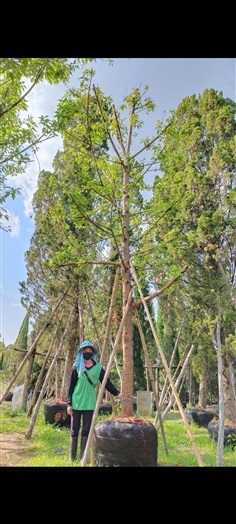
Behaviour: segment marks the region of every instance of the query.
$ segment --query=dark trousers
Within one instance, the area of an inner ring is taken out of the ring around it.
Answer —
[[[73,437],[78,437],[79,432],[82,421],[82,428],[81,437],[88,437],[92,421],[92,419],[94,411],[92,410],[73,410],[73,413],[71,417],[71,424],[70,435]]]

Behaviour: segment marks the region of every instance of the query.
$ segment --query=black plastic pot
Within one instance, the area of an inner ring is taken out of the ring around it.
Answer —
[[[103,415],[113,414],[112,413],[112,405],[108,403],[104,403],[100,405],[99,409],[98,414]]]
[[[210,404],[206,406],[207,409],[215,411],[218,413],[219,413],[219,404]]]
[[[13,392],[9,391],[5,399],[5,401],[11,401],[13,396]]]
[[[101,466],[112,467],[157,467],[157,431],[154,425],[148,421],[132,418],[118,418],[99,421],[95,426],[92,443],[92,447],[94,462],[97,467]]]
[[[236,425],[232,425],[224,424],[224,446],[232,444],[231,439],[231,435],[235,436],[235,442],[236,440]],[[217,442],[218,441],[219,421],[210,421],[207,427],[209,433],[211,438]]]
[[[71,418],[69,414],[67,412],[67,404],[64,402],[60,402],[46,401],[44,404],[44,414],[45,422],[50,424],[54,424],[61,427],[65,426],[66,427],[70,427],[71,422]]]
[[[29,405],[31,401],[33,396],[33,390],[30,390],[30,391],[27,398],[27,402]],[[41,392],[42,391],[38,391],[36,395],[36,403],[38,399]]]
[[[214,418],[218,418],[218,414],[216,411],[197,408],[188,408],[185,410],[187,418],[190,423],[192,422],[196,423],[199,427],[207,427],[210,421]]]

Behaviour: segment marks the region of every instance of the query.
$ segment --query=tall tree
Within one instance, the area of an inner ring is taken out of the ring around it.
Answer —
[[[151,166],[145,165],[144,161],[137,162],[136,158],[140,153],[152,148],[154,141],[158,139],[158,133],[154,138],[144,141],[144,145],[135,153],[131,153],[136,130],[143,126],[139,115],[142,111],[148,113],[154,109],[154,104],[146,95],[146,89],[142,94],[138,88],[125,98],[121,108],[117,109],[110,97],[105,97],[99,88],[92,85],[92,80],[85,79],[78,90],[69,93],[60,104],[58,111],[58,118],[61,131],[65,136],[66,147],[62,157],[69,162],[73,171],[75,170],[81,185],[65,187],[64,192],[71,200],[70,214],[77,228],[89,223],[91,230],[97,239],[97,260],[91,259],[91,255],[88,251],[89,237],[78,247],[78,263],[110,265],[110,253],[116,253],[122,272],[122,300],[124,313],[133,286],[130,265],[131,254],[135,260],[136,253],[139,249],[141,231],[148,218],[145,212],[146,204],[140,192],[146,188],[144,176]],[[122,404],[122,413],[127,416],[132,416],[133,383],[134,371],[132,306],[130,307],[124,322],[122,334],[123,366],[123,376],[122,389],[124,400]],[[105,139],[109,145],[109,151],[101,156],[97,151]],[[122,115],[127,115],[127,126]],[[93,209],[89,204],[92,197]],[[67,262],[71,259],[66,255]]]
[[[188,97],[183,100],[170,119],[170,125],[163,137],[163,143],[159,145],[160,168],[163,175],[156,179],[152,207],[156,221],[155,238],[157,249],[155,261],[165,278],[184,261],[189,266],[188,279],[185,284],[185,289],[189,298],[188,305],[198,314],[198,322],[205,322],[205,329],[208,333],[208,342],[203,349],[200,341],[201,351],[205,348],[206,356],[202,359],[201,388],[206,377],[206,360],[209,356],[209,335],[213,344],[217,340],[216,333],[219,314],[221,319],[221,347],[217,349],[224,357],[225,368],[224,375],[229,377],[227,370],[233,357],[233,346],[227,353],[225,341],[235,336],[235,276],[236,238],[235,234],[236,208],[236,183],[235,114],[236,104],[231,100],[223,97],[222,93],[207,88],[202,95]],[[232,408],[227,391],[232,391],[232,383],[228,382],[225,392],[225,402],[227,417],[235,423],[236,417],[236,406]],[[153,234],[148,237],[153,243]]]
[[[23,320],[17,337],[14,345],[15,345],[16,348],[21,348],[19,349],[27,350],[28,342],[29,322],[30,320],[30,313],[27,311]]]
[[[143,178],[151,166],[142,161],[137,163],[136,158],[138,154],[153,148],[153,144],[158,138],[159,132],[149,140],[144,140],[144,145],[135,153],[131,153],[136,130],[143,126],[139,115],[142,111],[148,113],[154,109],[154,104],[146,95],[146,88],[142,94],[137,88],[127,97],[118,111],[110,97],[105,97],[98,87],[92,86],[91,79],[85,75],[79,89],[69,91],[60,103],[57,111],[58,128],[64,137],[64,151],[58,155],[56,166],[60,166],[57,176],[49,176],[47,182],[49,197],[53,205],[49,214],[59,232],[54,229],[56,239],[60,234],[63,242],[45,258],[44,266],[48,264],[52,270],[61,271],[76,269],[82,278],[83,273],[90,276],[90,287],[96,304],[102,298],[95,291],[99,280],[95,277],[108,274],[109,265],[120,265],[122,269],[122,299],[124,311],[133,286],[130,265],[131,254],[134,259],[139,249],[141,233],[148,221],[145,211],[146,204],[140,192],[147,187]],[[132,307],[130,307],[124,323],[122,343],[123,355],[123,397],[131,401],[122,403],[123,414],[132,416],[133,382],[134,369],[133,362],[133,330]],[[141,282],[146,285],[145,278],[147,274],[142,264]],[[122,112],[128,116],[127,127],[122,118]],[[90,329],[94,328],[90,321]]]
[[[8,370],[12,375],[18,367],[24,358],[27,350],[28,350],[29,334],[30,313],[31,312],[27,311],[24,317],[14,344],[9,350],[7,357],[7,364]],[[21,373],[18,379],[18,383],[22,384],[23,378],[23,373]],[[16,351],[20,349],[22,351]]]
[[[0,132],[1,154],[0,164],[1,168],[1,178],[0,218],[4,217],[5,221],[1,223],[1,228],[8,230],[6,222],[9,218],[7,210],[3,207],[6,200],[9,196],[15,198],[20,190],[11,186],[10,178],[24,172],[27,166],[37,151],[41,143],[55,136],[58,132],[55,125],[46,114],[39,117],[39,125],[33,117],[28,114],[28,105],[27,98],[30,92],[41,82],[45,81],[51,84],[66,83],[74,71],[79,68],[83,68],[91,59],[71,58],[0,58]]]

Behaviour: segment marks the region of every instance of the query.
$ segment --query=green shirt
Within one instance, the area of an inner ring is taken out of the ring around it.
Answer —
[[[89,381],[84,372],[81,374],[74,389],[72,397],[72,405],[73,409],[78,410],[94,410],[96,405],[97,398],[96,397],[96,392],[95,390],[98,384],[100,373],[103,366],[99,363],[95,363],[97,364],[86,370],[89,377],[93,384],[92,386]]]

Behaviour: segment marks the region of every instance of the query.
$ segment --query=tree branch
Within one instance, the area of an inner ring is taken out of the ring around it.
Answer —
[[[151,295],[148,296],[144,298],[145,302],[148,302],[152,300],[163,293],[164,291],[170,287],[179,279],[181,275],[179,275],[175,277],[168,283],[162,288]],[[142,300],[136,301],[138,302],[133,303],[132,308],[133,309],[138,306],[142,304]],[[180,273],[183,274],[188,268],[187,264]]]

